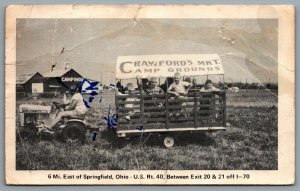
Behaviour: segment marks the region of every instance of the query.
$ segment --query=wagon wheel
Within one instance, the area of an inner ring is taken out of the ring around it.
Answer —
[[[166,137],[165,137],[164,141],[164,145],[168,148],[172,147],[174,144],[174,138],[169,136],[168,136]]]

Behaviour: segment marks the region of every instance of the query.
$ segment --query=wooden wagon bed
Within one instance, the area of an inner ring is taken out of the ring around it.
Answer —
[[[177,132],[184,131],[208,131],[225,130],[226,124],[226,93],[222,91],[220,92],[208,92],[210,93],[195,92],[189,93],[185,98],[174,98],[166,94],[162,95],[116,95],[115,99],[118,117],[117,132],[118,136],[124,137],[128,134],[133,133]],[[129,100],[136,100],[134,101],[125,101],[129,98],[135,98]]]

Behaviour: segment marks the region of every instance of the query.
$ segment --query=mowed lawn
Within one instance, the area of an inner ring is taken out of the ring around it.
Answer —
[[[112,113],[114,110],[114,95],[110,94],[102,95],[102,100],[100,103],[100,96],[94,99],[91,110],[86,117],[89,127],[96,129],[87,132],[87,143],[83,145],[71,143],[63,143],[57,140],[47,141],[32,141],[24,139],[17,140],[17,170],[88,170],[125,170],[129,169],[154,170],[158,169],[163,170],[220,170],[224,169],[241,170],[273,170],[277,169],[278,158],[277,147],[278,149],[277,123],[278,119],[277,108],[277,93],[273,93],[262,90],[248,90],[247,92],[231,93],[227,93],[227,117],[228,127],[226,131],[220,131],[215,134],[208,134],[196,132],[188,133],[178,133],[173,135],[175,139],[175,143],[173,147],[168,149],[163,146],[163,136],[153,136],[126,140],[118,138],[110,131],[106,127],[106,121],[102,118],[107,115],[110,104]],[[95,141],[91,140],[94,131],[98,133]]]

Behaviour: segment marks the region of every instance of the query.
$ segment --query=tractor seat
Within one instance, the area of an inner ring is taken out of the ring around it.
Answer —
[[[83,120],[85,116],[86,115],[83,115],[79,116],[66,116],[63,118],[70,119],[76,119]]]

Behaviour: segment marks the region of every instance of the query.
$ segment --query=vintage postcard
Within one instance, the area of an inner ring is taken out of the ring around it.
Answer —
[[[59,185],[63,184],[102,185],[259,185],[294,185],[295,177],[295,31],[294,7],[289,5],[12,5],[6,8],[5,69],[5,165],[6,183],[16,185]]]

